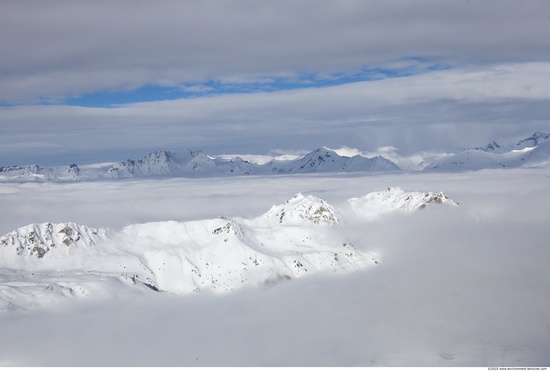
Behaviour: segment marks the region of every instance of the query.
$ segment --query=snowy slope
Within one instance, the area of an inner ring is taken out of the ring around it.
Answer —
[[[69,256],[74,252],[81,252],[87,250],[100,243],[106,240],[109,234],[109,230],[91,228],[73,223],[60,223],[58,224],[46,223],[40,224],[33,224],[20,228],[1,237],[0,238],[0,258],[3,266],[18,268],[18,264],[22,261],[27,262],[31,262],[36,259],[42,259],[46,257],[46,260],[63,258]],[[23,259],[17,259],[18,263],[15,262],[13,252]]]
[[[162,292],[180,295],[201,291],[220,293],[230,292],[245,286],[261,286],[318,273],[341,274],[374,266],[381,261],[379,256],[368,251],[369,246],[356,246],[342,227],[350,219],[398,209],[412,210],[424,207],[428,203],[454,203],[442,193],[405,192],[397,187],[382,192],[374,193],[350,201],[357,213],[345,215],[326,201],[312,195],[297,194],[282,204],[273,206],[264,214],[252,219],[218,217],[213,219],[184,222],[169,221],[130,225],[118,232],[92,228],[71,223],[48,223],[28,225],[0,237],[0,308],[32,308],[45,305],[53,305],[71,299],[117,296],[133,292]]]
[[[452,156],[440,160],[427,166],[423,171],[465,171],[485,169],[508,168],[546,166],[550,164],[550,134],[536,132],[530,137],[519,141],[515,144],[506,146],[502,146],[495,142],[491,142],[487,146],[475,149],[468,149]]]
[[[89,259],[95,255],[95,248],[107,240],[111,232],[107,230],[91,228],[73,223],[43,223],[25,226],[0,237],[0,308],[16,309],[21,308],[31,308],[58,304],[69,298],[78,298],[85,297],[91,292],[100,297],[116,287],[116,279],[108,283],[109,277],[95,275],[87,270],[92,267],[101,263],[98,259],[94,262]]]

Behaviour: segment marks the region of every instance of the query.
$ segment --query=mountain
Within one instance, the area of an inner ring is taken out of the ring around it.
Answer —
[[[512,145],[502,146],[495,142],[490,143],[484,147],[479,147],[475,149],[468,149],[449,157],[440,160],[425,167],[423,171],[435,172],[438,171],[466,171],[486,169],[526,167],[546,166],[550,165],[550,134],[536,132],[531,136]]]
[[[231,292],[245,286],[265,286],[318,273],[341,274],[377,266],[381,261],[379,256],[348,236],[344,227],[348,219],[372,214],[372,210],[387,212],[398,208],[410,210],[421,208],[428,203],[453,203],[444,194],[427,192],[408,193],[398,188],[390,188],[383,192],[370,194],[350,202],[355,205],[356,213],[345,215],[325,200],[312,195],[297,194],[283,203],[272,207],[265,213],[252,219],[218,217],[212,219],[184,222],[169,221],[130,225],[117,232],[100,228],[93,228],[72,223],[44,223],[25,226],[0,237],[0,309],[32,308],[55,305],[71,300],[82,300],[124,295],[135,292],[184,295],[200,291],[219,293]]]
[[[341,225],[344,219],[342,215],[332,206],[325,201],[317,197],[311,195],[305,196],[300,193],[293,196],[283,204],[274,206],[259,219],[275,221],[273,223],[286,224],[300,224],[305,220],[310,221],[316,224],[320,224],[325,223],[333,225]]]
[[[73,164],[69,166],[45,167],[34,165],[0,167],[0,182],[27,182],[78,181],[142,177],[198,177],[246,175],[295,174],[338,172],[391,172],[402,171],[395,163],[381,156],[369,158],[357,155],[351,157],[340,155],[335,151],[325,147],[320,147],[300,158],[292,160],[273,160],[264,164],[259,164],[236,157],[230,159],[208,155],[201,151],[189,151],[178,153],[161,150],[155,151],[135,160],[129,159],[118,163],[102,164],[95,164],[80,166]],[[484,169],[547,166],[550,162],[549,150],[550,142],[550,133],[535,132],[532,136],[521,140],[514,144],[502,145],[494,141],[483,147],[467,149],[429,164],[422,171],[435,172],[467,171]]]
[[[550,143],[550,134],[539,132],[535,132],[531,137],[521,140],[517,143],[515,145],[513,149],[519,150],[529,147],[536,147],[543,144]]]
[[[531,136],[521,140],[514,144],[503,146],[494,141],[490,143],[483,147],[474,148],[475,150],[479,150],[487,152],[499,153],[500,154],[509,152],[514,151],[522,151],[532,149],[543,144],[550,143],[550,134],[540,132],[536,132]]]
[[[399,171],[400,169],[396,164],[380,156],[369,158],[358,156],[348,157],[339,155],[335,152],[327,148],[318,148],[300,159],[283,161],[272,161],[262,165],[247,161],[239,157],[225,159],[208,155],[201,151],[190,151],[177,153],[161,150],[153,152],[136,160],[131,159],[117,163],[104,165],[100,164],[77,167],[76,163],[66,167],[54,167],[46,168],[35,165],[0,167],[0,181],[9,182],[35,182],[88,180],[162,176],[167,177],[197,177],[243,175],[295,174],[317,172],[342,172],[363,171],[372,172]]]
[[[129,160],[115,164],[106,170],[108,177],[142,177],[163,175],[180,176],[233,174],[238,175],[249,174],[255,171],[258,165],[248,162],[237,157],[229,160],[219,159],[209,156],[201,151],[189,151],[181,153],[176,153],[159,150],[151,153],[137,160]]]
[[[341,156],[334,151],[326,147],[322,147],[314,150],[302,158],[290,161],[282,162],[272,161],[266,165],[271,168],[273,172],[284,173],[301,173],[324,172],[339,172],[370,171],[380,172],[387,171],[397,171],[401,170],[395,163],[380,156],[369,158],[357,155],[351,157]]]
[[[37,165],[15,166],[0,167],[0,181],[25,182],[37,182],[60,181],[72,181],[80,179],[80,169],[76,164],[72,164],[67,167],[62,166],[58,167],[42,167]]]
[[[477,150],[484,151],[486,152],[501,153],[506,152],[506,149],[505,149],[500,145],[496,142],[494,141],[490,143],[483,147],[478,147],[474,149]]]
[[[458,207],[458,203],[455,202],[442,192],[421,192],[415,191],[409,192],[397,187],[388,187],[385,191],[373,192],[361,197],[348,199],[348,202],[353,210],[360,216],[367,219],[374,219],[383,214],[396,211],[407,212],[423,209],[430,204],[447,204]]]

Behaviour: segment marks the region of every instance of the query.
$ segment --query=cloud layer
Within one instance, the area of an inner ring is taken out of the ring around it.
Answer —
[[[547,121],[550,78],[550,64],[540,62],[456,70],[433,71],[411,76],[353,83],[330,87],[254,93],[211,96],[165,101],[139,103],[103,108],[60,106],[20,106],[0,108],[0,123],[5,133],[0,140],[0,157],[3,163],[38,162],[37,158],[64,159],[71,162],[121,160],[130,156],[139,156],[156,149],[202,149],[213,154],[234,153],[266,154],[274,148],[291,149],[313,149],[324,145],[334,148],[344,145],[370,151],[383,146],[393,146],[407,153],[424,150],[482,146],[492,140],[511,142],[527,137],[537,130],[544,131],[548,129]]]
[[[0,221],[4,232],[14,223],[71,219],[86,224],[119,228],[121,224],[155,220],[207,218],[221,213],[230,216],[255,216],[297,192],[319,195],[338,207],[344,207],[347,198],[399,185],[407,190],[441,190],[460,203],[459,208],[429,207],[417,213],[385,216],[377,220],[349,226],[345,232],[358,241],[357,247],[381,253],[383,262],[374,269],[338,278],[319,277],[290,281],[264,290],[252,289],[225,296],[201,295],[180,298],[155,295],[89,303],[47,312],[1,313],[0,322],[4,335],[0,340],[0,361],[3,366],[31,365],[42,366],[161,366],[465,366],[538,366],[548,363],[548,286],[550,279],[548,272],[547,234],[549,194],[547,169],[514,169],[455,174],[398,174],[374,176],[307,176],[272,178],[232,178],[216,184],[208,180],[175,180],[35,185],[0,185],[0,191],[8,212]]]
[[[284,3],[273,1],[259,3],[238,0],[221,3],[209,1],[156,2],[132,1],[77,3],[63,1],[47,4],[35,2],[30,5],[12,1],[3,4],[0,23],[2,53],[0,87],[0,101],[49,100],[95,92],[133,89],[146,85],[177,86],[186,83],[214,80],[231,83],[277,78],[298,78],[301,73],[311,73],[319,77],[361,70],[366,67],[398,67],[405,59],[414,57],[452,65],[548,60],[550,47],[546,34],[549,26],[550,6],[545,2],[488,1],[482,2],[455,1],[441,2],[426,0],[412,2],[343,1],[339,3],[311,1]]]

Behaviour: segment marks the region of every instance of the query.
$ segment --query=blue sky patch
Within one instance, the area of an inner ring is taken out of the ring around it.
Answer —
[[[228,94],[246,94],[264,92],[270,92],[308,88],[321,88],[365,81],[370,81],[409,76],[429,71],[449,69],[451,67],[428,62],[424,58],[412,57],[403,60],[396,64],[396,68],[366,68],[350,73],[336,73],[328,75],[323,75],[311,73],[304,73],[291,78],[267,77],[261,77],[252,82],[234,83],[217,80],[211,80],[198,83],[184,84],[180,86],[169,86],[147,85],[134,90],[111,92],[99,92],[66,99],[63,104],[73,106],[96,107],[107,107],[142,102],[149,102]]]

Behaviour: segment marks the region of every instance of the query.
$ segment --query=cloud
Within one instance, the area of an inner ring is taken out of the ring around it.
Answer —
[[[198,94],[210,93],[216,90],[212,87],[204,84],[196,84],[194,85],[185,85],[180,87],[181,90],[185,92],[193,93]]]
[[[218,181],[191,179],[39,185],[0,185],[6,214],[0,221],[3,230],[14,221],[64,218],[111,226],[121,221],[172,219],[199,218],[214,216],[222,209],[230,216],[247,216],[262,212],[299,191],[321,196],[341,208],[347,198],[397,185],[407,190],[443,191],[461,204],[455,209],[436,204],[414,214],[387,215],[374,222],[350,225],[345,232],[358,241],[357,248],[381,252],[383,260],[375,269],[339,277],[314,277],[286,282],[266,289],[249,289],[223,296],[204,294],[181,297],[154,294],[85,303],[49,311],[0,313],[0,322],[4,336],[0,338],[0,359],[4,366],[162,366],[481,366],[494,365],[535,366],[548,363],[549,322],[546,309],[550,304],[547,291],[549,257],[546,250],[548,217],[546,206],[550,201],[547,169],[513,169],[454,174],[396,174],[377,176],[314,176],[229,178]]]
[[[523,63],[457,70],[439,70],[416,75],[373,81],[358,82],[320,88],[308,88],[271,92],[227,94],[174,100],[129,104],[105,108],[58,106],[28,106],[0,107],[0,123],[4,134],[0,139],[0,154],[3,163],[38,162],[37,158],[56,158],[57,162],[110,161],[141,155],[160,148],[176,150],[187,149],[202,149],[213,154],[232,153],[266,154],[272,148],[290,149],[294,148],[313,149],[324,145],[333,148],[348,146],[366,151],[385,146],[394,146],[405,154],[428,150],[453,151],[460,147],[478,147],[492,141],[515,141],[530,135],[537,130],[546,131],[550,78],[550,63]],[[22,151],[21,146],[46,141],[49,145]]]
[[[548,60],[550,47],[545,36],[548,26],[549,5],[543,2],[489,1],[480,3],[463,1],[442,2],[427,0],[387,4],[383,2],[347,0],[339,3],[311,1],[284,3],[273,1],[257,3],[244,0],[220,3],[209,1],[196,2],[188,1],[154,3],[128,1],[68,4],[62,1],[46,5],[36,1],[31,8],[15,1],[6,3],[0,16],[0,34],[5,35],[0,42],[3,57],[0,63],[0,101],[17,102],[58,99],[103,91],[133,90],[145,85],[177,86],[208,81],[237,81],[296,76],[301,73],[324,74],[347,73],[367,68],[390,66],[406,59],[431,60],[444,65],[457,66]]]

